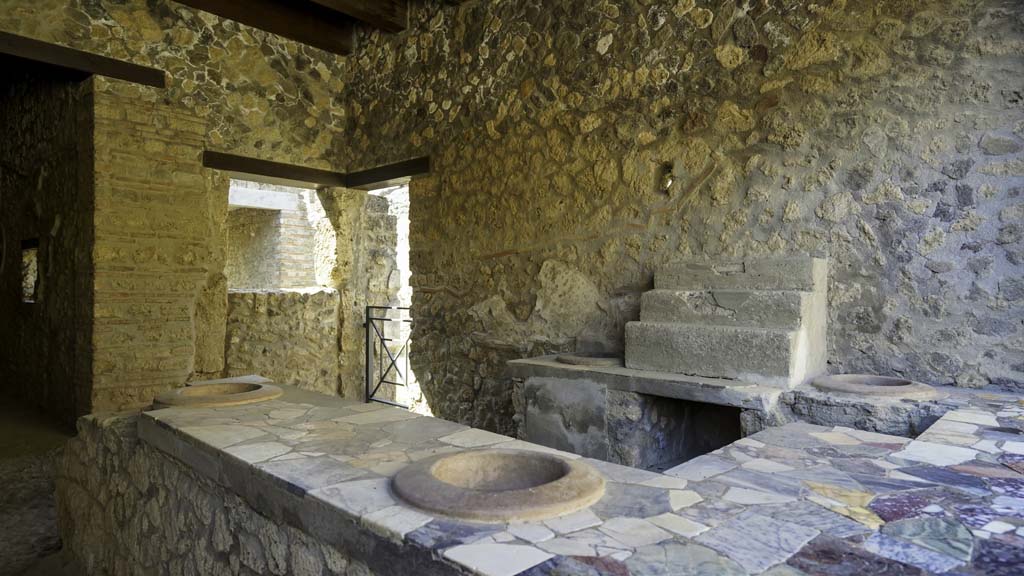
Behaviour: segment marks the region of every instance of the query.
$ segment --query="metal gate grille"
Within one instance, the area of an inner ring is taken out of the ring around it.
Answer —
[[[405,307],[367,306],[365,318],[365,402],[378,402],[404,408],[409,407],[392,400],[378,397],[383,385],[403,387],[408,385],[410,376],[409,363],[409,347],[411,336],[412,319],[400,317],[410,309]]]

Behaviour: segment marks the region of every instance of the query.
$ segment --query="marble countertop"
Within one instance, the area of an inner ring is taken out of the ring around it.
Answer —
[[[401,504],[388,489],[391,477],[410,462],[441,453],[487,447],[554,452],[571,459],[579,457],[488,432],[378,404],[355,403],[288,388],[282,399],[246,406],[212,409],[167,409],[145,413],[139,423],[141,439],[242,496],[256,510],[356,554],[377,556],[380,573],[517,575],[574,574],[660,575],[823,574],[1024,574],[1024,401],[1005,395],[975,394],[916,439],[797,423],[766,430],[659,474],[588,459],[607,479],[606,496],[586,510],[541,522],[514,524],[477,524],[435,516]]]

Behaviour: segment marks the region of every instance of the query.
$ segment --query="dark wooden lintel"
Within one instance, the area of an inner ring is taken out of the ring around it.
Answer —
[[[252,158],[207,150],[203,156],[203,163],[205,167],[216,169],[243,176],[252,176],[263,177],[266,181],[302,186],[315,186],[345,187],[346,175],[341,173]]]
[[[183,4],[321,49],[345,56],[352,52],[355,41],[355,23],[350,17],[315,3],[296,0],[176,0]]]
[[[309,0],[320,5],[345,14],[387,32],[398,32],[404,30],[407,26],[408,17],[407,10],[407,0]]]
[[[346,187],[366,190],[382,188],[407,182],[410,178],[430,174],[430,157],[420,157],[408,160],[350,173],[346,175]]]
[[[92,75],[98,75],[159,88],[165,88],[165,73],[161,70],[118,60],[5,32],[0,32],[0,53],[22,59],[42,63]]]
[[[340,187],[364,190],[377,189],[404,183],[414,177],[425,175],[430,172],[430,157],[421,157],[346,174],[332,171],[312,168],[207,150],[203,156],[203,163],[205,167],[221,170],[246,178],[287,185],[311,187]]]

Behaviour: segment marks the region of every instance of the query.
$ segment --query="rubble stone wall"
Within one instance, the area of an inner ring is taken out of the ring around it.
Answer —
[[[227,338],[225,358],[225,375],[230,376],[258,374],[274,381],[328,394],[337,394],[339,386],[339,354],[338,325],[339,295],[337,291],[312,289],[295,291],[228,291]]]
[[[116,415],[91,415],[79,420],[79,435],[68,443],[56,480],[59,521],[63,538],[63,549],[89,574],[116,576],[139,575],[217,574],[304,576],[327,574],[342,576],[373,576],[364,564],[350,559],[345,552],[312,539],[299,530],[260,515],[238,497],[166,455],[139,441],[136,431],[137,415]]]
[[[326,217],[309,208],[314,196],[314,191],[297,188],[247,182],[244,187],[293,194],[296,199],[295,209],[272,210],[245,208],[231,208],[227,216],[228,235],[225,271],[230,289],[262,289],[307,288],[319,285],[315,260],[315,236],[319,218]]]
[[[512,386],[502,372],[507,359],[569,349],[619,351],[623,324],[637,316],[638,295],[651,287],[652,271],[675,258],[697,256],[719,259],[784,252],[829,256],[829,370],[905,375],[928,383],[1024,389],[1024,212],[1024,92],[1014,79],[1024,76],[1024,5],[1010,0],[775,2],[606,2],[470,2],[453,9],[430,3],[412,14],[412,28],[402,36],[369,36],[346,72],[353,131],[333,144],[353,169],[430,151],[434,175],[411,183],[411,262],[416,324],[414,365],[435,414],[481,427],[511,431]]]
[[[1020,208],[1024,176],[1024,73],[1024,8],[1018,0],[818,1],[767,2],[531,0],[450,4],[429,0],[411,9],[409,29],[399,35],[360,32],[357,53],[341,58],[165,0],[116,2],[16,0],[0,16],[0,29],[165,69],[171,82],[161,95],[117,85],[112,91],[183,105],[205,121],[208,147],[245,155],[349,171],[429,153],[434,174],[411,183],[411,259],[415,329],[414,365],[434,414],[506,433],[512,430],[512,386],[504,374],[505,360],[568,349],[619,350],[623,324],[637,315],[638,299],[658,266],[679,256],[721,258],[787,252],[830,256],[829,370],[897,374],[936,384],[1024,389],[1024,221]],[[341,280],[342,358],[363,312]]]

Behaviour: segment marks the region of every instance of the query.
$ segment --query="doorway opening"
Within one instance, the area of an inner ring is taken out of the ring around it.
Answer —
[[[393,309],[378,311],[393,321],[383,322],[384,336],[398,344],[393,351],[396,356],[396,369],[401,368],[405,386],[395,386],[386,382],[381,385],[382,396],[394,398],[397,403],[408,406],[411,411],[425,415],[432,415],[409,359],[412,346],[412,317],[410,313],[412,304],[413,288],[410,283],[411,274],[409,229],[410,225],[410,204],[408,184],[370,191],[370,194],[387,200],[387,215],[394,219],[395,233],[394,249],[395,267],[388,281],[390,286],[398,289],[388,305]],[[378,367],[373,368],[378,371],[377,378],[391,374],[379,374]]]

